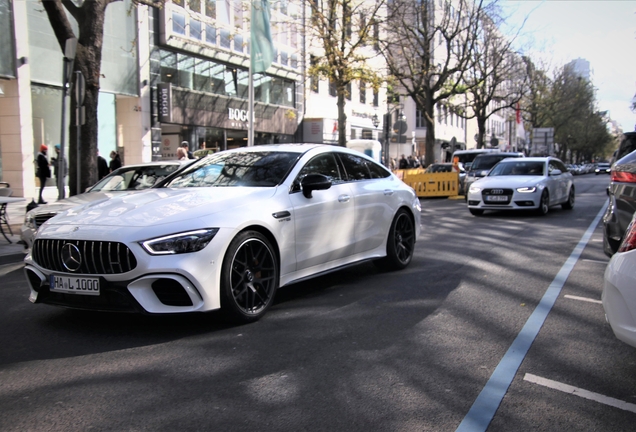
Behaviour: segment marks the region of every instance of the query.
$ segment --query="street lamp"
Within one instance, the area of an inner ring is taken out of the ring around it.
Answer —
[[[77,38],[70,38],[65,40],[65,46],[63,62],[63,74],[61,125],[61,129],[60,152],[57,158],[57,177],[58,199],[62,199],[65,198],[64,178],[65,143],[65,124],[66,100],[67,92],[77,47]]]
[[[377,114],[374,114],[371,120],[374,127],[376,129],[379,124],[379,119]]]

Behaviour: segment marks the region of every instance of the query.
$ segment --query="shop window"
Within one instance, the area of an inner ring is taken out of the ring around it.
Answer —
[[[220,37],[221,35],[220,42],[220,46],[224,48],[230,49],[231,47],[231,35],[229,31],[225,29],[221,29],[220,32]]]
[[[210,68],[210,62],[203,60],[195,60],[194,70],[193,85],[193,89],[198,91],[209,92],[211,91],[211,82],[209,74]]]
[[[202,23],[199,21],[194,20],[190,20],[190,37],[194,39],[201,40],[202,38]]]
[[[216,28],[212,25],[210,24],[206,24],[205,31],[205,39],[207,43],[212,44],[216,44],[217,42],[217,32]]]
[[[272,83],[270,95],[270,103],[278,105],[283,105],[283,83],[281,79],[273,78]]]
[[[161,82],[168,83],[172,83],[178,86],[177,63],[177,57],[176,53],[173,53],[162,51],[161,56]]]
[[[294,95],[295,93],[294,82],[285,80],[282,80],[282,83],[284,91],[285,98],[283,102],[283,105],[291,107],[294,107]]]
[[[364,80],[360,80],[359,89],[359,100],[361,104],[366,104],[366,83]]]
[[[239,69],[235,71],[237,75],[236,77],[237,97],[244,99],[249,99],[249,70]]]
[[[237,93],[235,84],[236,70],[226,67],[224,74],[224,83],[225,85],[224,90],[224,94],[230,96],[236,96]]]
[[[234,40],[234,50],[237,52],[243,52],[243,36],[239,34],[235,34],[233,38]]]
[[[178,34],[186,36],[186,19],[184,14],[173,11],[172,16],[173,25],[172,32]]]
[[[210,18],[215,19],[216,19],[216,0],[205,0],[205,15]]]
[[[216,64],[213,64],[209,71],[210,75],[210,91],[216,94],[225,95],[226,93],[225,88],[226,86],[224,77],[225,73],[225,66]]]

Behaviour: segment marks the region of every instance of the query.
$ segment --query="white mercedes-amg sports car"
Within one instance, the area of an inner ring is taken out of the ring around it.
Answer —
[[[288,144],[247,147],[208,155],[152,188],[67,210],[50,219],[38,229],[31,252],[25,257],[25,272],[31,288],[30,301],[80,309],[141,312],[153,314],[221,310],[233,321],[248,322],[260,318],[271,305],[279,287],[370,259],[385,269],[403,269],[412,261],[415,243],[420,231],[420,203],[414,191],[381,165],[359,152],[329,145]]]

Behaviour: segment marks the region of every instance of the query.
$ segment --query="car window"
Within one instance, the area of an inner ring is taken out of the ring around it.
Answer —
[[[491,176],[514,175],[530,175],[528,176],[544,175],[544,162],[536,161],[529,162],[519,160],[521,161],[503,162],[496,165],[492,169],[488,175]]]
[[[550,175],[553,171],[558,170],[560,170],[562,172],[567,172],[567,169],[559,163],[560,162],[555,160],[551,160],[550,159],[548,168]]]
[[[336,160],[333,154],[330,153],[326,154],[322,154],[311,159],[301,170],[295,181],[299,184],[303,177],[309,174],[322,174],[329,178],[333,184],[342,183],[344,180],[339,168]]]
[[[391,174],[386,168],[376,163],[367,161],[367,165],[369,169],[371,176],[371,178],[386,178],[390,176]]]
[[[139,190],[149,188],[165,178],[179,169],[181,165],[175,164],[166,164],[162,165],[152,165],[137,167],[124,167],[107,176],[94,185],[89,192],[95,192],[99,191],[103,192],[112,191]]]
[[[234,187],[238,186],[257,187],[271,187],[280,184],[285,178],[300,156],[300,153],[286,152],[253,151],[255,152],[229,152],[210,155],[193,164],[167,182],[163,187],[179,188],[192,187]]]
[[[351,181],[357,181],[371,179],[371,174],[368,167],[366,159],[350,154],[344,153],[340,153],[339,156],[345,168],[347,179]]]

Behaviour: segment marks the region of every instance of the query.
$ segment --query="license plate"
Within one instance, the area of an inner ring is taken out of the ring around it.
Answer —
[[[508,197],[506,196],[502,196],[496,195],[494,196],[486,196],[486,201],[495,202],[506,202],[508,201]]]
[[[50,277],[50,291],[86,295],[99,295],[100,291],[99,278],[95,278],[63,275],[51,274]]]

